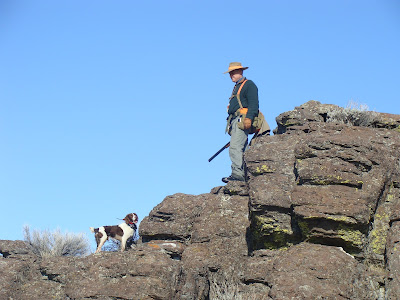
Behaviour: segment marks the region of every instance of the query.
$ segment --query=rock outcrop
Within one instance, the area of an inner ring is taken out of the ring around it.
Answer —
[[[123,253],[108,252],[84,257],[62,257],[42,259],[35,256],[22,241],[0,241],[0,299],[399,299],[400,288],[400,116],[376,113],[361,126],[333,122],[331,111],[341,111],[339,107],[311,101],[278,117],[274,136],[260,136],[245,155],[249,179],[247,183],[232,182],[201,195],[176,194],[165,198],[140,224],[141,241],[132,249]]]

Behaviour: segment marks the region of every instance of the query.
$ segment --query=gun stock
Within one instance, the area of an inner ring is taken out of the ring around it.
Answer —
[[[208,162],[210,162],[224,150],[230,146],[230,142],[229,142],[225,145],[219,150],[211,157],[208,160]]]

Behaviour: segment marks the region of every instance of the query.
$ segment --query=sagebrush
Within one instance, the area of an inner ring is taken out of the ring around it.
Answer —
[[[347,124],[353,126],[360,126],[369,127],[373,126],[377,119],[378,115],[375,111],[369,111],[368,105],[352,101],[349,101],[345,109],[339,107],[328,112],[328,116],[327,121],[329,122],[342,123]]]
[[[255,295],[251,292],[245,292],[240,290],[240,283],[234,276],[225,274],[221,276],[215,276],[210,278],[210,282],[209,299],[212,300],[264,300],[269,299],[268,295],[261,295],[259,294]]]
[[[90,245],[84,233],[63,233],[58,229],[53,231],[45,230],[41,231],[37,230],[30,231],[29,226],[24,226],[24,239],[31,247],[33,252],[37,255],[41,257],[70,256],[83,256],[89,254],[90,250]]]
[[[211,280],[210,285],[210,287],[209,298],[215,300],[222,300],[235,299],[239,300],[243,299],[239,293],[239,289],[238,284],[233,282],[234,281],[222,280],[217,281],[215,280]]]

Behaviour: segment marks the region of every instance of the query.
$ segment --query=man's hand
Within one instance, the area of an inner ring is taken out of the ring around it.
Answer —
[[[250,129],[252,124],[252,120],[248,118],[245,118],[244,121],[244,128],[245,130]]]

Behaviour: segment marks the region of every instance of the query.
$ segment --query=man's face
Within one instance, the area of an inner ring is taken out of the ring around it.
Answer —
[[[230,72],[229,73],[230,77],[233,82],[236,82],[240,80],[243,76],[243,70],[241,69],[236,69],[238,70],[234,70]]]

